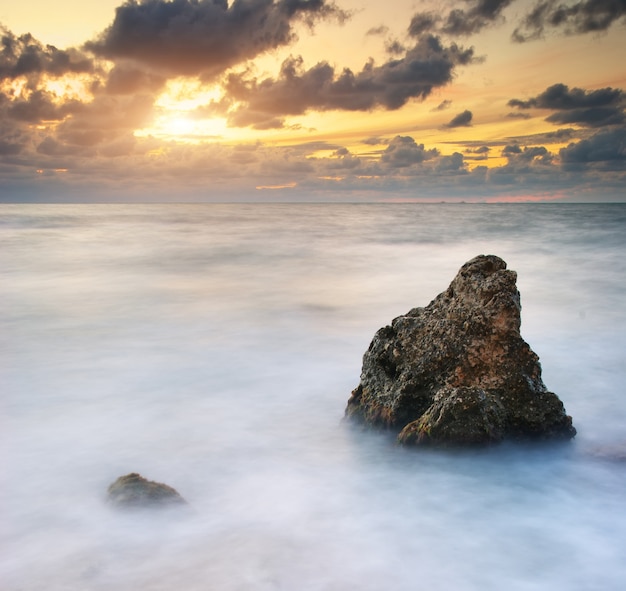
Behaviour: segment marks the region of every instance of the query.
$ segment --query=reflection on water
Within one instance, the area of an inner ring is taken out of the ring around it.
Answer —
[[[110,589],[260,590],[501,589],[618,589],[626,576],[624,488],[626,464],[599,458],[591,452],[626,440],[625,364],[626,207],[619,205],[340,205],[2,206],[0,210],[0,375],[2,395],[1,580],[6,591]],[[561,397],[579,432],[574,444],[547,448],[506,445],[480,452],[446,453],[398,449],[387,434],[356,430],[341,422],[347,397],[359,380],[361,357],[375,331],[396,316],[427,302],[444,290],[463,262],[482,252],[500,255],[517,273],[522,299],[522,334],[542,360],[546,385]],[[175,487],[194,506],[191,515],[128,516],[112,513],[102,500],[112,480],[132,470]]]

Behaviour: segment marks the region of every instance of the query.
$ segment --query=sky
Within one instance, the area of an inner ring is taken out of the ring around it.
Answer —
[[[626,201],[626,0],[126,0],[57,0],[25,0],[0,6],[0,202],[253,202],[257,201],[392,202]]]

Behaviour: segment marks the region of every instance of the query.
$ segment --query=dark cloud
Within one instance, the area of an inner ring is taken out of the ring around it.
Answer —
[[[465,110],[454,117],[445,127],[449,128],[466,127],[471,126],[471,123],[473,116],[472,112],[468,110]]]
[[[527,113],[511,112],[507,113],[506,117],[508,118],[515,119],[530,119],[531,115]]]
[[[565,84],[556,84],[551,86],[538,96],[525,100],[513,99],[508,102],[509,106],[525,110],[531,108],[552,109],[557,112],[547,117],[547,121],[558,124],[576,124],[588,127],[599,127],[624,123],[626,119],[624,112],[624,106],[626,102],[626,96],[622,90],[609,87],[592,91],[576,88],[571,89]]]
[[[501,18],[501,14],[504,8],[508,6],[514,0],[477,0],[479,1],[469,3],[474,5],[467,10],[455,9],[450,12],[443,26],[442,31],[451,35],[470,35],[478,32],[497,21]]]
[[[471,160],[487,160],[489,156],[491,149],[488,145],[484,145],[474,148],[466,148],[465,152]]]
[[[53,93],[41,90],[37,90],[30,93],[25,97],[16,99],[11,102],[6,111],[6,115],[12,119],[17,121],[21,121],[33,124],[43,122],[61,121],[71,114],[80,112],[83,108],[83,104],[79,101],[73,100],[59,102]]]
[[[399,55],[403,54],[406,50],[406,48],[400,41],[396,39],[392,39],[385,43],[385,49],[388,54],[393,55]]]
[[[552,164],[554,157],[544,146],[519,147],[516,143],[505,147],[502,151],[502,155],[508,159],[507,167],[517,171],[526,170],[531,166],[546,166]]]
[[[555,186],[562,185],[563,179],[559,180],[560,170],[554,163],[554,155],[543,146],[522,147],[516,144],[509,144],[503,150],[501,154],[507,158],[507,163],[503,166],[491,168],[487,171],[486,178],[489,185],[498,186],[507,185],[513,187],[524,187],[525,192],[537,188],[543,192]]]
[[[445,99],[447,100],[442,101],[438,106],[431,110],[434,111],[441,111],[446,110],[451,107],[453,101]]]
[[[438,30],[439,26],[438,26],[441,21],[441,16],[433,12],[420,12],[413,16],[408,29],[409,35],[413,37],[419,37],[425,34],[430,34]]]
[[[623,109],[607,107],[597,107],[586,109],[576,109],[563,111],[555,113],[546,118],[546,121],[558,124],[576,124],[587,127],[603,127],[611,125],[622,124],[626,122],[626,118]]]
[[[392,168],[402,168],[411,166],[415,164],[420,164],[425,161],[435,158],[439,155],[439,151],[435,149],[426,150],[424,144],[417,144],[413,138],[408,136],[396,136],[389,144],[381,156],[381,163]]]
[[[37,147],[37,153],[42,155],[54,157],[73,156],[93,156],[93,153],[85,153],[83,147],[78,145],[70,146],[66,145],[50,136],[47,136]]]
[[[516,136],[511,138],[507,138],[507,140],[526,145],[531,144],[549,144],[560,143],[577,138],[580,139],[583,135],[588,135],[588,131],[577,130],[570,128],[563,128],[553,131],[534,134],[530,134],[525,136]]]
[[[17,155],[22,152],[28,142],[28,136],[18,125],[2,116],[0,120],[0,156],[4,157]],[[3,102],[0,98],[0,109]]]
[[[291,57],[283,63],[280,74],[276,79],[268,78],[260,81],[255,78],[248,79],[245,74],[232,74],[228,76],[225,87],[228,97],[241,103],[240,107],[231,114],[231,125],[251,117],[250,112],[255,114],[257,127],[263,122],[262,115],[269,121],[289,115],[300,115],[309,110],[332,110],[365,111],[380,107],[390,110],[398,109],[414,98],[422,99],[430,95],[433,89],[450,83],[456,66],[472,63],[474,50],[461,48],[454,44],[445,48],[437,37],[424,37],[400,59],[393,59],[377,67],[372,60],[357,74],[346,68],[338,75],[330,64],[322,62],[307,70],[303,69],[303,59]]]
[[[572,143],[560,150],[559,156],[564,166],[569,169],[579,168],[588,165],[602,165],[604,168],[626,170],[626,127],[612,130],[604,130],[589,138],[576,143]]]
[[[7,79],[14,79],[21,76],[36,77],[45,74],[56,77],[62,76],[68,73],[76,73],[93,72],[93,62],[76,49],[60,50],[51,45],[44,45],[29,34],[17,36],[0,24],[0,80]]]
[[[366,33],[366,36],[381,36],[385,35],[389,33],[389,29],[388,27],[384,25],[380,25],[380,26],[370,28]]]
[[[454,8],[444,16],[434,12],[421,12],[414,15],[409,26],[409,35],[416,37],[430,33],[440,33],[455,36],[468,36],[479,32],[483,29],[495,23],[503,20],[502,11],[515,0],[468,0],[464,3],[469,7],[462,9]]]
[[[446,174],[458,172],[465,172],[463,155],[459,152],[455,152],[451,155],[441,156],[437,161],[435,168],[435,172],[438,174]]]
[[[385,138],[377,137],[370,137],[363,140],[362,141],[364,144],[373,146],[384,145],[388,144],[389,142],[390,141]]]
[[[578,2],[560,2],[556,0],[540,0],[524,18],[519,26],[514,31],[512,37],[515,42],[523,42],[543,37],[546,30],[557,30],[569,35],[593,32],[604,31],[619,21],[624,19],[626,15],[626,0],[585,0]]]
[[[522,150],[520,146],[516,144],[512,144],[504,147],[502,154],[503,156],[507,156],[511,155],[520,154],[522,153]]]
[[[340,148],[334,152],[329,160],[327,167],[329,171],[347,173],[345,172],[354,171],[361,167],[362,161],[360,157],[353,155],[347,148]]]
[[[332,18],[343,20],[349,15],[327,0],[235,0],[229,4],[226,0],[144,0],[140,2],[129,0],[117,9],[114,21],[99,39],[87,43],[86,47],[97,55],[112,60],[130,59],[155,71],[171,75],[201,75],[205,78],[215,77],[231,67],[272,49],[289,44],[295,39],[294,21],[303,21],[311,26],[318,20]]]
[[[609,87],[592,91],[576,88],[569,89],[567,85],[559,83],[551,86],[538,96],[527,100],[512,99],[508,102],[508,106],[524,109],[534,108],[555,109],[562,110],[614,106],[623,104],[626,97],[622,90]]]
[[[145,92],[155,93],[159,91],[164,87],[166,80],[164,77],[153,73],[143,71],[133,66],[125,65],[116,65],[110,72],[106,81],[104,91],[109,94],[131,94]]]

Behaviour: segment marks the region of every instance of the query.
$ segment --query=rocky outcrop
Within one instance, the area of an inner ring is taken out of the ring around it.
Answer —
[[[168,507],[187,504],[181,495],[173,488],[165,484],[147,480],[137,473],[132,473],[120,477],[108,487],[107,501],[115,507],[124,508],[135,508]]]
[[[507,269],[504,260],[492,255],[481,255],[464,264],[447,290],[439,295],[425,308],[415,308],[378,331],[364,356],[360,384],[352,393],[346,409],[346,416],[367,424],[397,430],[400,443],[451,445],[482,444],[497,442],[505,438],[520,439],[570,439],[577,433],[559,398],[544,386],[538,357],[520,335],[521,307],[515,272]]]

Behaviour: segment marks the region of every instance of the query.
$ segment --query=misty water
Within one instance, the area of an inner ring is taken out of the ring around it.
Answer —
[[[2,474],[0,484],[0,587],[3,591],[146,590],[284,591],[479,590],[619,590],[626,580],[626,413],[626,205],[444,205],[251,205],[0,205],[0,358]],[[500,445],[489,449],[460,452],[399,448],[389,434],[353,428],[341,420],[350,391],[358,384],[362,356],[376,330],[415,306],[424,306],[445,289],[463,263],[480,253],[500,255],[517,274],[522,303],[522,335],[541,359],[545,385],[560,396],[579,433],[573,443],[556,446]],[[191,505],[185,512],[119,514],[104,503],[108,484],[129,471],[175,487]]]

